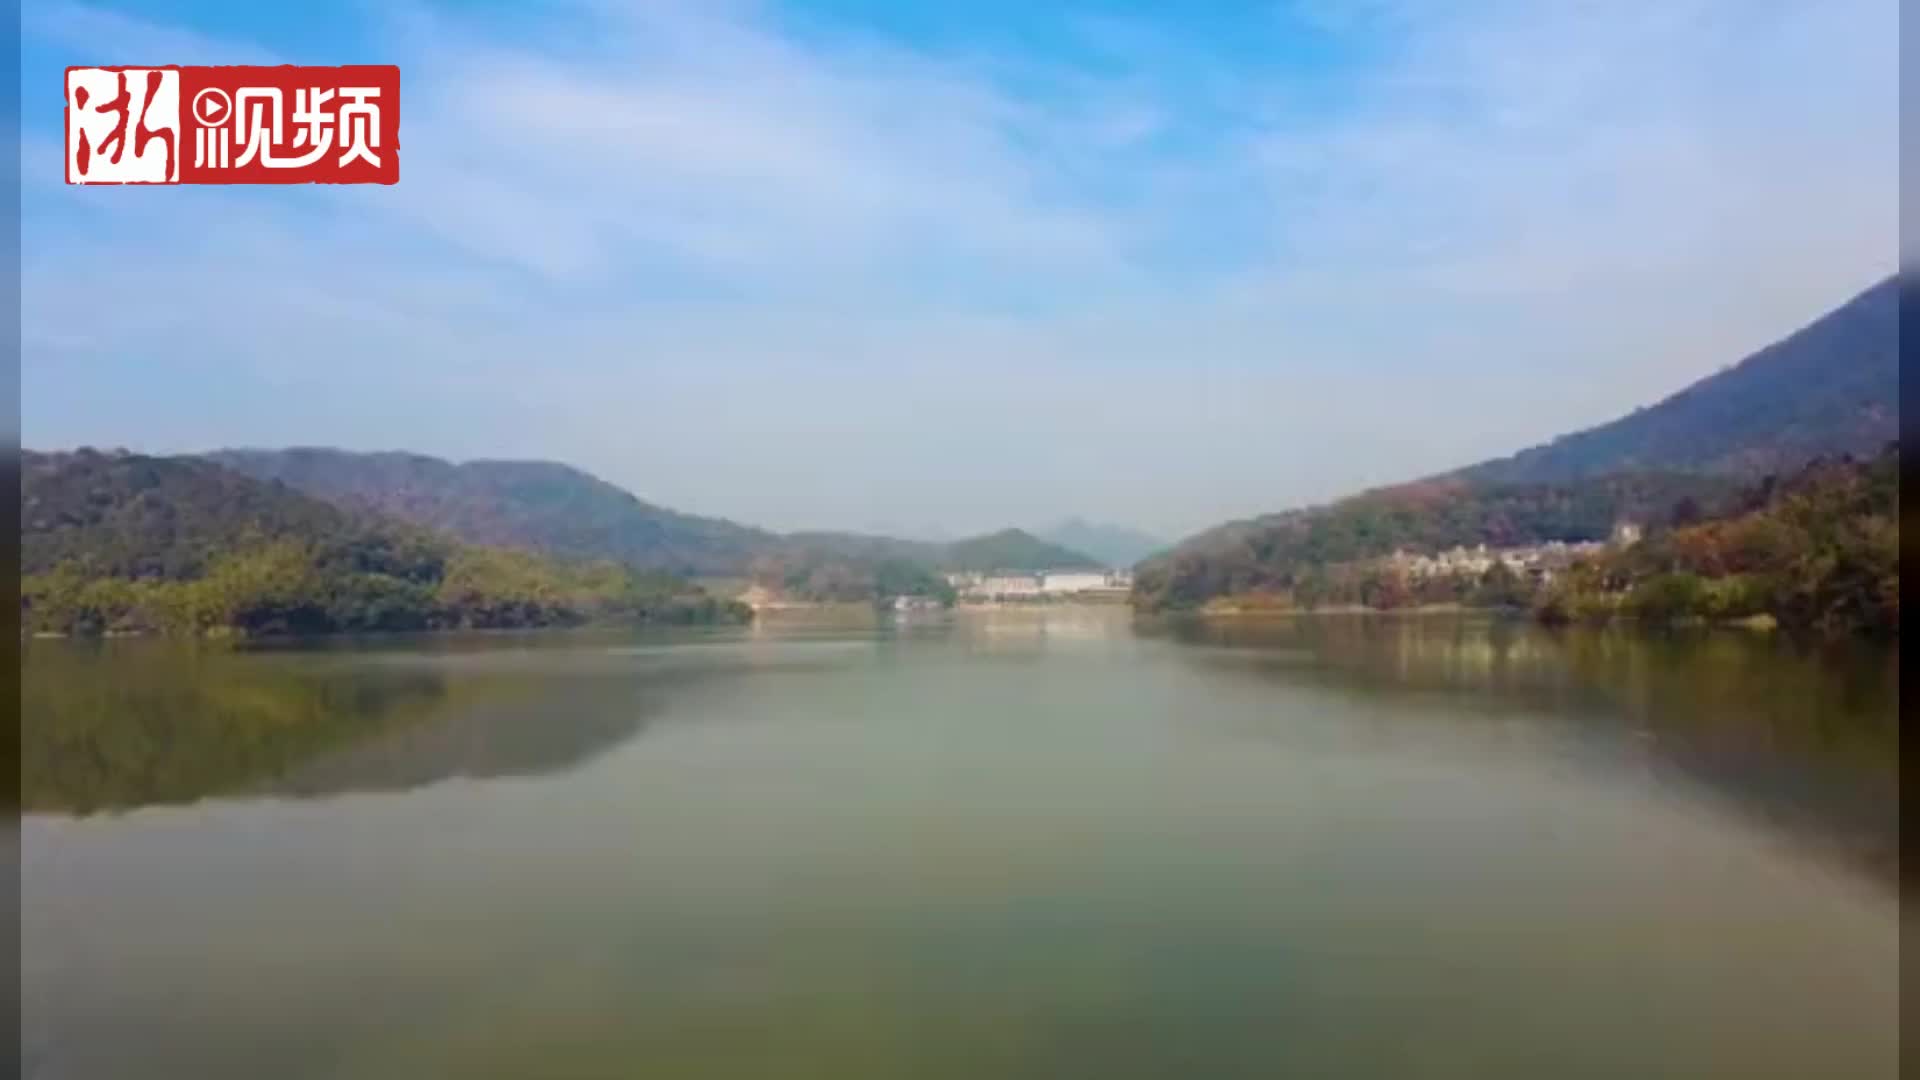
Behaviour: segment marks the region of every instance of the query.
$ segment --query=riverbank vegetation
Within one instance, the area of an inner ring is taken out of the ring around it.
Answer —
[[[1658,623],[1692,620],[1722,621],[1767,616],[1787,627],[1825,633],[1897,634],[1899,614],[1899,473],[1897,449],[1891,447],[1869,462],[1846,459],[1817,461],[1785,478],[1772,478],[1748,492],[1734,512],[1718,518],[1699,519],[1683,504],[1666,524],[1633,547],[1576,566],[1538,596],[1534,609],[1546,622],[1601,621],[1621,615]]]
[[[1397,550],[1434,552],[1459,545],[1500,548],[1553,541],[1576,542],[1604,540],[1621,519],[1645,520],[1682,501],[1713,509],[1725,504],[1738,486],[1722,478],[1665,473],[1629,473],[1554,484],[1478,486],[1455,480],[1421,482],[1372,491],[1325,506],[1285,512],[1223,526],[1194,538],[1135,570],[1134,605],[1148,611],[1197,609],[1216,598],[1266,594],[1284,597],[1296,607],[1355,602],[1377,607],[1465,601],[1477,583],[1448,580],[1417,584],[1383,572],[1377,562]]]
[[[1869,461],[1842,457],[1818,461],[1740,492],[1685,492],[1682,485],[1615,478],[1608,485],[1586,484],[1586,498],[1554,499],[1551,487],[1472,493],[1422,503],[1404,490],[1355,500],[1181,551],[1139,571],[1134,600],[1143,611],[1191,609],[1225,614],[1472,607],[1524,611],[1552,624],[1630,619],[1650,624],[1747,621],[1821,634],[1897,634],[1899,605],[1899,484],[1897,447],[1890,447]],[[1413,575],[1381,553],[1401,548],[1436,550],[1447,544],[1505,544],[1603,537],[1601,508],[1635,502],[1644,510],[1650,495],[1683,490],[1661,513],[1647,515],[1645,539],[1574,559],[1569,565],[1538,576],[1523,574],[1496,560],[1482,575]]]
[[[753,587],[784,601],[811,604],[888,604],[898,597],[924,597],[951,607],[956,593],[944,577],[915,562],[898,558],[862,559],[837,557],[821,552],[792,551],[779,555],[765,555],[754,561],[750,574]]]

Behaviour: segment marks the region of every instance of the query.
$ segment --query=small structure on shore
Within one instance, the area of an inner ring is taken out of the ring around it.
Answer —
[[[1101,600],[1124,599],[1131,590],[1133,576],[1127,571],[1077,570],[1005,571],[976,575],[950,575],[949,580],[959,591],[961,598],[970,602]]]

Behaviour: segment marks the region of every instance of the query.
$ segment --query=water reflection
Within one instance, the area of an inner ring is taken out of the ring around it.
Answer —
[[[1011,605],[956,608],[952,616],[953,636],[974,654],[1037,657],[1046,653],[1099,651],[1129,642],[1132,637],[1130,610],[1116,605]]]
[[[245,653],[117,643],[98,651],[31,647],[25,771],[38,808],[63,812],[255,792],[326,794],[541,772],[540,782],[457,782],[383,798],[223,799],[190,812],[21,820],[22,1037],[37,1076],[552,1076],[655,1076],[1542,1076],[1542,1062],[1575,1061],[1586,1075],[1896,1076],[1898,919],[1889,893],[1802,857],[1798,840],[1891,835],[1897,668],[1870,653],[1804,654],[1757,638],[1558,635],[1481,620],[1364,620],[1134,626],[1124,612],[1034,608],[845,627],[800,622],[705,634],[410,639]]]
[[[338,655],[303,650],[270,654],[144,641],[94,644],[34,642],[23,666],[21,738],[23,810],[81,815],[239,795],[321,796],[360,791],[403,790],[449,779],[536,775],[569,769],[638,734],[654,706],[653,680],[600,663],[596,672],[515,665],[513,652]]]
[[[1216,670],[1382,698],[1421,698],[1423,709],[1474,713],[1478,717],[1526,716],[1535,724],[1575,724],[1595,751],[1635,756],[1676,782],[1701,787],[1891,882],[1898,878],[1898,656],[1894,650],[1851,642],[1812,647],[1776,637],[1739,632],[1640,633],[1622,629],[1548,631],[1523,622],[1470,617],[1328,617],[1229,621],[1177,620],[1141,626],[1141,633],[1177,642],[1188,662]]]

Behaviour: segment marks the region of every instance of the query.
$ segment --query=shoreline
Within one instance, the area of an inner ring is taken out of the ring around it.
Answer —
[[[1355,604],[1327,605],[1310,608],[1294,607],[1225,604],[1216,606],[1208,605],[1195,609],[1161,613],[1212,618],[1276,618],[1342,616],[1419,616],[1477,614],[1500,615],[1525,615],[1524,610],[1515,608],[1479,607],[1457,603],[1443,603],[1384,609]]]
[[[593,620],[571,623],[553,623],[518,626],[443,626],[402,629],[363,629],[254,633],[220,625],[201,632],[177,633],[161,630],[107,630],[97,633],[22,629],[22,642],[34,640],[88,642],[124,640],[171,640],[183,642],[231,644],[445,636],[613,632],[661,629],[725,628],[750,626],[755,620],[752,615],[742,618],[718,618],[686,621],[670,620]]]
[[[1306,608],[1225,605],[1150,613],[1134,612],[1139,617],[1195,618],[1208,621],[1265,620],[1329,617],[1419,618],[1446,616],[1464,616],[1518,620],[1550,629],[1572,626],[1595,628],[1616,626],[1650,630],[1729,629],[1757,633],[1772,633],[1782,629],[1778,618],[1768,613],[1720,619],[1693,617],[1653,623],[1627,614],[1615,614],[1600,620],[1549,621],[1538,618],[1530,609],[1511,607],[1484,607],[1455,603],[1446,603],[1382,609],[1358,605],[1343,605]]]

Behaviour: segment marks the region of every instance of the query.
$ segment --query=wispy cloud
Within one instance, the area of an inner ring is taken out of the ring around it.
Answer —
[[[1598,420],[1715,368],[1893,268],[1897,214],[1895,0],[1701,0],[1626,4],[1372,1],[1286,4],[1224,25],[1085,18],[1058,26],[1063,47],[1014,50],[742,4],[557,5],[533,28],[455,5],[365,8],[358,31],[404,68],[403,181],[397,188],[117,192],[59,187],[57,111],[31,115],[24,139],[24,436],[31,442],[335,442],[568,458],[661,501],[776,525],[842,526],[889,516],[969,528],[1088,512],[1167,532],[1428,471]],[[168,25],[79,4],[29,0],[26,48],[49,64],[135,58],[259,63],[274,54],[272,25]]]

